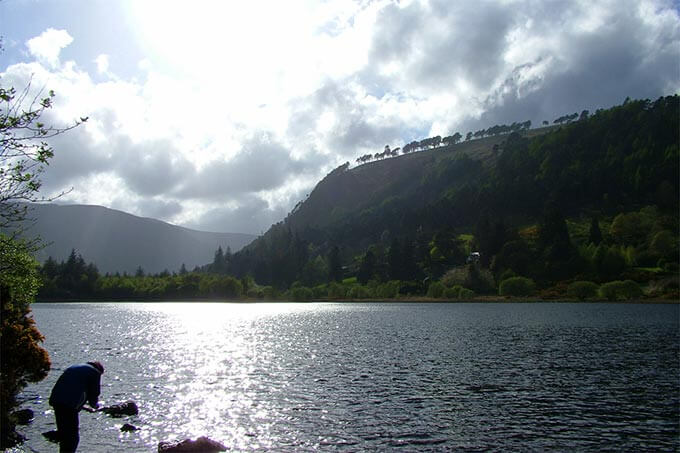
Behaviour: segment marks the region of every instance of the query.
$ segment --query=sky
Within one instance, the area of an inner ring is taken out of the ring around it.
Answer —
[[[45,123],[64,127],[81,117],[90,117],[83,125],[51,140],[55,155],[43,176],[43,196],[65,192],[59,203],[95,204],[200,230],[260,234],[282,219],[331,170],[362,155],[431,136],[461,134],[495,125],[530,120],[535,126],[566,114],[620,105],[625,98],[652,99],[680,92],[680,7],[677,0],[469,0],[285,0],[209,1],[205,0],[0,0],[0,32],[4,49],[0,56],[1,85],[55,92],[54,106],[45,116]]]

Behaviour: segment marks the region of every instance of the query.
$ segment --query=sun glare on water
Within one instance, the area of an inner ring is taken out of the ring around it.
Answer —
[[[295,304],[229,304],[207,303],[170,303],[155,305],[150,308],[157,313],[161,330],[173,334],[157,335],[158,341],[154,347],[162,350],[154,380],[160,383],[157,390],[164,394],[165,407],[154,409],[166,412],[168,422],[176,425],[167,428],[181,436],[197,437],[218,432],[234,445],[253,445],[255,432],[263,434],[273,419],[266,397],[268,391],[267,370],[253,363],[266,363],[272,367],[277,367],[271,348],[276,339],[263,335],[272,316],[295,312],[304,308]]]

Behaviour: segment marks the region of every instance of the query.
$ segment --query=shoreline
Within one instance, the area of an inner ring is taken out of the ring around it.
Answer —
[[[401,298],[381,298],[355,299],[341,298],[337,299],[325,298],[317,298],[303,301],[289,300],[243,299],[220,299],[198,298],[172,299],[104,299],[99,300],[85,299],[61,299],[37,300],[31,303],[51,304],[56,303],[155,303],[223,303],[246,304],[269,303],[455,303],[579,303],[588,304],[595,303],[618,304],[680,304],[680,300],[670,299],[646,299],[614,300],[600,299],[584,300],[564,298],[556,299],[544,299],[533,297],[513,297],[491,296],[481,296],[469,299],[451,299],[431,298],[423,296],[409,296]]]

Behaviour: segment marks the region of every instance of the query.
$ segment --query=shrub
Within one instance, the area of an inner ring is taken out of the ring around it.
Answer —
[[[347,296],[351,299],[364,299],[371,298],[371,292],[367,287],[359,285],[355,285],[351,287],[351,288]]]
[[[595,298],[598,294],[599,286],[593,282],[587,281],[575,281],[568,286],[567,293],[570,297],[574,297],[580,299],[578,300],[583,300],[591,298]]]
[[[336,282],[331,282],[328,286],[328,297],[332,299],[342,299],[347,297],[347,292],[346,287]]]
[[[313,296],[314,299],[318,299],[327,297],[328,292],[327,285],[325,284],[319,284],[321,285],[317,285],[312,288]]]
[[[446,288],[444,292],[444,297],[448,299],[459,299],[460,297],[460,293],[463,288],[463,287],[459,285],[456,285],[450,288]]]
[[[499,279],[501,281],[514,277],[518,276],[517,275],[512,269],[508,269],[504,271],[503,271]]]
[[[533,280],[523,277],[518,276],[516,277],[512,277],[502,281],[499,287],[499,294],[503,296],[528,296],[532,294],[535,288]]]
[[[475,296],[475,292],[469,289],[465,288],[461,288],[459,294],[459,298],[463,300],[467,299],[471,299]]]
[[[393,280],[380,285],[375,289],[375,293],[376,297],[381,298],[390,299],[397,298],[399,294],[400,286],[400,281]]]
[[[443,283],[437,281],[432,283],[428,286],[427,297],[434,298],[439,298],[443,297],[446,288]]]
[[[288,298],[294,301],[307,301],[313,298],[313,292],[310,288],[302,286],[296,286],[292,288],[287,292]]]
[[[637,298],[642,296],[642,291],[639,285],[635,282],[631,280],[627,280],[625,281],[612,281],[601,285],[599,291],[600,295],[608,300],[627,300]]]
[[[263,286],[262,289],[263,298],[270,300],[274,300],[278,298],[280,294],[279,295],[279,291],[275,288],[271,286]]]

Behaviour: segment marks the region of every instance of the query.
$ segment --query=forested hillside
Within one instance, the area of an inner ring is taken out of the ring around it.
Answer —
[[[223,267],[236,276],[252,275],[257,283],[285,288],[297,281],[310,287],[332,278],[359,276],[361,280],[407,280],[438,279],[449,269],[465,264],[470,251],[480,252],[482,269],[490,269],[494,279],[481,291],[493,291],[503,273],[524,275],[545,287],[561,281],[585,278],[602,281],[605,276],[588,270],[587,253],[577,248],[589,246],[588,229],[599,229],[602,239],[592,239],[600,254],[617,253],[627,262],[620,271],[638,266],[656,267],[660,259],[677,262],[677,240],[670,241],[666,250],[655,250],[654,238],[678,238],[678,138],[679,104],[677,95],[655,100],[626,100],[625,104],[590,115],[585,112],[578,121],[551,128],[544,133],[515,132],[423,151],[349,168],[347,164],[330,173],[303,202],[284,220],[232,258]],[[391,262],[399,256],[402,264]]]

